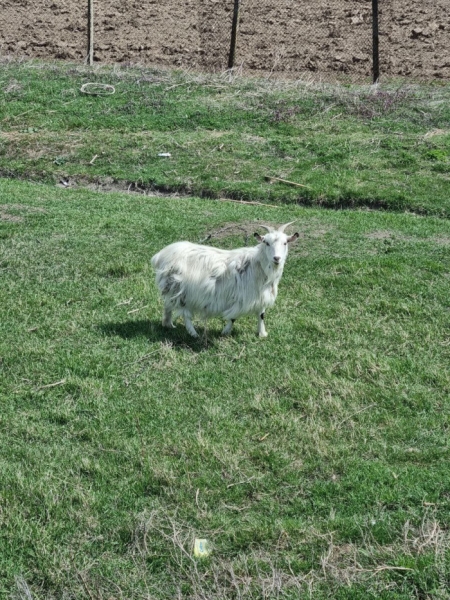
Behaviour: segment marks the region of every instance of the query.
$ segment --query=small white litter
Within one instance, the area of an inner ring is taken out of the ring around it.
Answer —
[[[196,538],[194,542],[194,556],[197,557],[205,557],[209,556],[210,552],[210,550],[208,540],[204,539],[200,539]]]

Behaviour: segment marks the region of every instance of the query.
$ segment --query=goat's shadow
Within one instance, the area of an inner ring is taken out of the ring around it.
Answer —
[[[196,327],[200,338],[194,338],[188,334],[182,323],[177,323],[175,329],[164,328],[159,320],[142,320],[128,320],[120,322],[109,322],[98,325],[99,329],[109,336],[118,336],[125,339],[130,339],[140,337],[145,337],[152,341],[170,342],[175,347],[184,348],[188,347],[195,352],[202,352],[210,345],[214,345],[216,341],[220,338],[220,331],[213,329],[204,330],[203,326]]]

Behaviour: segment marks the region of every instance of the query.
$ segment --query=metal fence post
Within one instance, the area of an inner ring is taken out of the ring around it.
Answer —
[[[373,83],[377,83],[379,79],[380,72],[379,71],[379,19],[378,4],[378,0],[372,0],[372,58],[373,62],[372,66],[373,76]]]
[[[228,67],[231,70],[234,66],[237,35],[239,15],[239,10],[240,0],[234,0],[234,8],[232,25],[231,36],[230,50],[229,54]]]
[[[93,65],[94,47],[94,0],[88,0],[88,40],[87,63],[92,66]]]

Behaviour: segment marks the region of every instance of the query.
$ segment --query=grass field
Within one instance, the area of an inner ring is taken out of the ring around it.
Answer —
[[[395,85],[388,87],[341,87],[300,82],[282,83],[276,81],[206,76],[149,69],[88,69],[77,66],[44,66],[38,63],[20,66],[3,64],[0,77],[2,124],[0,156],[0,173],[7,176],[20,176],[46,181],[100,182],[107,186],[116,180],[145,188],[186,192],[209,197],[224,196],[246,200],[286,202],[338,207],[367,206],[446,216],[450,216],[450,86]],[[83,95],[79,89],[87,82],[114,85],[116,94],[104,97]],[[265,179],[272,176],[293,181],[307,187],[287,185]],[[159,153],[171,153],[170,159],[158,158]]]
[[[362,99],[374,90],[233,80],[142,70],[97,71],[95,77],[118,88],[111,98],[86,98],[76,93],[89,71],[73,67],[4,64],[0,75],[3,92],[0,167],[11,179],[0,179],[0,597],[7,599],[261,599],[447,599],[450,579],[449,314],[450,236],[448,168],[448,87],[411,89],[397,106],[366,115]],[[160,327],[161,306],[148,259],[171,240],[190,239],[229,248],[249,243],[259,223],[276,224],[294,220],[301,238],[291,247],[276,306],[267,313],[268,339],[257,339],[253,319],[238,320],[232,337],[220,338],[221,322],[212,319],[198,341],[189,337],[180,322],[172,332]],[[65,181],[123,188],[136,181],[143,189],[194,190],[205,198],[101,192],[56,184]],[[316,144],[328,161],[303,163],[304,143]],[[193,558],[193,538],[207,538],[212,550],[208,559]],[[265,173],[312,186],[308,192],[264,180]],[[377,172],[354,167],[369,159],[367,140],[372,139]],[[366,205],[358,210],[333,210],[299,204]],[[264,203],[268,206],[222,201],[225,197]],[[288,159],[273,150],[291,144]],[[165,98],[171,99],[153,108],[148,98]],[[155,154],[168,151],[173,157],[162,162]],[[411,166],[397,162],[407,151]],[[378,206],[398,211],[366,210]],[[250,97],[259,107],[249,110]]]

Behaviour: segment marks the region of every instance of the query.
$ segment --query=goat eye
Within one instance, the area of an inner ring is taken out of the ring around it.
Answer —
[[[264,243],[268,246],[269,246],[269,243],[267,242]]]

